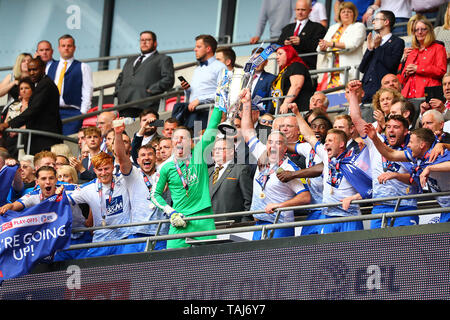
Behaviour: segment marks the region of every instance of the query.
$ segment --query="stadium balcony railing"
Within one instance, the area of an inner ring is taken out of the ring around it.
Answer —
[[[245,238],[240,238],[238,234],[257,231],[262,231],[261,241],[272,237],[266,233],[270,230],[284,228],[294,228],[306,226],[317,225],[355,221],[367,221],[381,219],[381,228],[392,227],[395,218],[407,216],[417,216],[431,214],[439,214],[449,211],[444,207],[440,207],[435,200],[426,200],[426,199],[450,195],[450,191],[445,192],[417,194],[372,199],[368,199],[352,201],[352,204],[359,204],[363,213],[357,216],[341,217],[304,221],[304,216],[296,216],[296,221],[279,223],[278,220],[280,215],[283,211],[294,210],[303,210],[341,206],[342,202],[322,204],[314,204],[282,208],[275,209],[275,219],[272,224],[264,225],[254,225],[254,221],[234,223],[234,220],[228,220],[216,222],[216,230],[185,233],[170,235],[159,235],[160,226],[164,223],[170,223],[168,219],[156,220],[147,222],[126,224],[101,227],[81,228],[73,229],[71,233],[76,233],[88,231],[93,231],[101,229],[112,229],[128,227],[133,227],[154,224],[158,224],[157,230],[154,236],[130,239],[71,245],[67,250],[88,249],[88,248],[129,244],[133,244],[146,242],[146,251],[151,251],[157,241],[186,238],[191,244],[203,244],[235,241],[231,235],[238,241],[245,241]],[[185,217],[186,221],[206,219],[210,219],[229,218],[247,216],[266,212],[263,210],[245,211],[216,214],[199,217]],[[386,201],[397,201],[393,212],[374,214],[370,213],[373,203],[379,203]],[[411,198],[418,199],[418,209],[398,212],[397,210],[402,200]],[[192,240],[193,237],[210,236],[213,235],[229,235],[229,238],[221,238],[206,240]],[[391,218],[390,226],[387,224],[388,218]]]

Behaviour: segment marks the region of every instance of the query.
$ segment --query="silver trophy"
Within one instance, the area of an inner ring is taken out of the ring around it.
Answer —
[[[226,71],[221,83],[218,87],[216,97],[216,105],[221,109],[226,111],[226,120],[217,126],[219,131],[226,136],[234,136],[237,134],[237,130],[234,125],[234,121],[241,107],[240,96],[241,91],[246,88],[251,88],[254,78],[253,76],[257,67],[269,57],[276,49],[280,47],[278,44],[271,44],[259,54],[255,52],[250,58],[248,62],[245,65],[244,69],[236,69],[230,77]]]
[[[240,109],[240,92],[252,81],[248,81],[252,78],[252,73],[245,72],[241,69],[236,69],[232,75],[229,79],[224,79],[223,84],[218,90],[220,95],[221,103],[226,110],[226,120],[220,124],[219,123],[218,129],[221,133],[227,136],[234,136],[237,134],[237,130],[234,125],[234,121]]]

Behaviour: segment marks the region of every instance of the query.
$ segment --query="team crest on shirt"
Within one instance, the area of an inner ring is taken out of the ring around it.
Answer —
[[[122,195],[118,195],[120,196],[114,197],[112,199],[110,203],[108,198],[107,200],[106,198],[106,212],[107,216],[111,216],[123,213],[123,208],[124,206],[123,199]]]
[[[198,174],[197,170],[195,166],[191,166],[193,167],[188,168],[188,173],[186,176],[188,185],[190,186],[194,185],[198,183]]]

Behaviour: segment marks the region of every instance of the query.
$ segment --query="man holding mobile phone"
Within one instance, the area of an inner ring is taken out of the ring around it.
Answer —
[[[199,121],[201,129],[205,129],[208,121],[209,109],[203,110],[197,108],[203,104],[214,103],[217,86],[217,80],[222,71],[226,66],[215,58],[215,52],[217,48],[217,42],[215,38],[210,35],[197,35],[194,51],[196,58],[199,64],[195,69],[190,84],[183,78],[179,78],[181,82],[181,86],[185,91],[186,103],[178,103],[173,106],[172,117],[176,118],[180,124],[194,130],[194,122]],[[198,132],[194,132],[196,135]]]

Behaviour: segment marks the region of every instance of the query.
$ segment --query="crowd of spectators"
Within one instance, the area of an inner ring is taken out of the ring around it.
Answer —
[[[200,219],[205,215],[252,210],[259,213],[233,217],[235,223],[255,223],[259,225],[294,221],[300,215],[312,220],[361,215],[361,208],[353,201],[369,197],[378,198],[433,192],[449,191],[450,158],[447,159],[450,130],[450,72],[448,65],[450,54],[450,4],[445,3],[425,8],[415,6],[414,1],[335,1],[335,21],[328,21],[323,7],[317,1],[303,0],[281,2],[264,0],[257,32],[250,42],[258,43],[267,20],[271,25],[271,36],[279,46],[275,51],[278,74],[266,72],[267,59],[254,70],[251,86],[237,93],[240,109],[233,120],[236,131],[231,137],[216,130],[227,116],[218,106],[219,89],[224,89],[223,79],[243,77],[244,70],[236,64],[236,55],[232,48],[219,47],[214,36],[203,34],[195,38],[195,57],[198,63],[190,80],[179,77],[185,100],[174,105],[172,112],[165,120],[160,119],[159,99],[115,111],[104,111],[97,116],[96,126],[82,127],[82,121],[61,121],[67,118],[87,113],[92,106],[92,72],[88,65],[75,59],[75,39],[67,34],[58,39],[59,60],[54,60],[51,42],[45,40],[38,42],[35,54],[23,53],[18,56],[12,73],[0,83],[0,95],[8,97],[2,113],[0,158],[1,172],[18,166],[9,192],[2,195],[0,215],[12,210],[19,211],[34,205],[59,192],[67,192],[73,212],[73,227],[107,227],[96,231],[71,234],[71,243],[75,244],[214,230],[217,223],[227,223],[226,219]],[[157,35],[150,30],[140,32],[140,53],[128,59],[116,80],[114,94],[121,105],[161,94],[173,88],[175,76],[172,58],[157,51]],[[130,244],[57,252],[54,261],[144,251],[146,241]],[[8,128],[36,129],[64,135],[77,134],[79,147],[74,151],[58,138],[32,134],[30,154],[20,156],[17,147],[17,133],[4,131]],[[365,227],[360,220],[303,227],[301,235],[360,230]],[[329,97],[321,90],[344,87],[349,112],[339,115],[329,112]],[[402,217],[391,222],[392,227],[450,220],[450,213]],[[417,209],[417,199],[408,199],[397,208],[394,201],[374,202],[372,214]],[[191,246],[185,238],[152,242],[154,250]],[[342,205],[306,210],[289,210],[278,213],[277,209],[308,204],[328,204],[337,202]],[[126,117],[138,118],[139,128],[132,134],[127,134]],[[274,229],[272,237],[295,236],[294,228]],[[165,220],[170,221],[131,227],[107,228],[119,224]],[[350,67],[348,74],[340,70],[320,73],[318,79],[311,74],[311,70]],[[433,26],[428,17],[438,17],[443,12],[442,24]],[[450,195],[437,198],[442,207],[449,207]],[[265,48],[254,48],[249,54],[257,57]],[[369,227],[381,228],[381,221],[374,220]],[[215,236],[199,236],[193,240],[213,239]],[[253,239],[261,239],[261,232],[254,232]],[[395,25],[404,22],[403,29]]]

